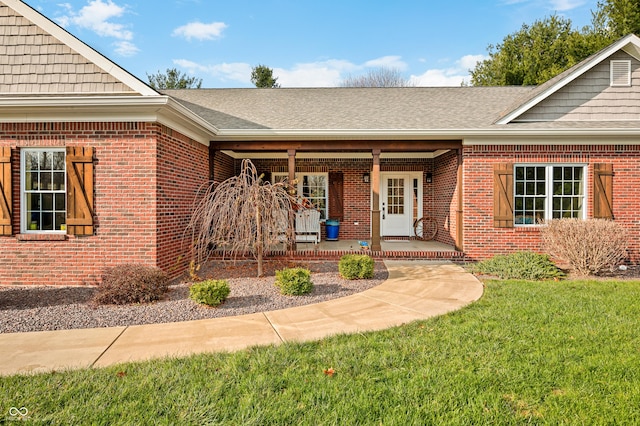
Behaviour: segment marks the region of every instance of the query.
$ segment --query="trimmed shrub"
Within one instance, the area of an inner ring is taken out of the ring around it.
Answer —
[[[356,279],[369,279],[374,277],[374,261],[372,257],[362,254],[348,254],[341,257],[338,265],[340,274],[343,278],[351,280]]]
[[[286,268],[282,270],[275,271],[276,279],[275,284],[280,290],[281,294],[288,295],[304,295],[310,293],[313,289],[313,284],[310,277],[311,273],[310,270],[303,268],[297,267],[295,268]]]
[[[190,298],[196,302],[210,306],[217,306],[224,302],[230,293],[230,288],[228,282],[225,280],[214,280],[211,279],[195,283],[190,287]]]
[[[627,257],[627,236],[624,228],[616,222],[604,219],[591,219],[587,220],[571,219],[559,219],[549,221],[542,229],[542,238],[545,249],[551,256],[568,263],[573,270],[582,275],[597,274],[605,270],[611,270],[622,263]]]
[[[158,300],[168,291],[168,278],[166,274],[158,268],[135,264],[125,264],[115,267],[106,269],[103,274],[101,283],[96,294],[93,299],[94,302],[100,304],[123,304],[146,303]]]
[[[553,264],[548,255],[529,252],[519,252],[505,255],[497,255],[487,260],[479,262],[471,268],[473,272],[490,275],[494,275],[501,279],[547,280],[564,278],[565,275],[563,271]]]

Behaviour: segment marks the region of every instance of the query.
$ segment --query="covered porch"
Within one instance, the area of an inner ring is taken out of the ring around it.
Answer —
[[[454,140],[323,140],[298,141],[282,140],[232,141],[216,140],[210,147],[210,171],[212,180],[221,181],[237,173],[241,160],[250,159],[266,181],[276,182],[285,179],[292,184],[291,190],[308,200],[321,212],[321,244],[294,243],[286,251],[297,255],[302,252],[329,253],[359,251],[358,241],[367,241],[370,253],[380,256],[396,252],[407,257],[422,257],[416,253],[424,253],[439,258],[443,255],[433,253],[463,252],[461,197],[462,191],[462,142]],[[433,242],[416,241],[413,223],[424,216],[435,218],[438,224],[438,234]],[[339,220],[341,226],[339,241],[326,241],[325,220]]]

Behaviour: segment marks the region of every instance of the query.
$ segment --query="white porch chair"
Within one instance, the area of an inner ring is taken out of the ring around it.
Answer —
[[[313,242],[316,244],[320,242],[320,211],[313,209],[303,210],[296,213],[295,222],[295,226],[296,242]]]

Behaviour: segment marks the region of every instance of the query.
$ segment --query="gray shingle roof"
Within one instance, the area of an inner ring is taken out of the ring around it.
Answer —
[[[366,129],[389,130],[397,129],[414,130],[426,129],[449,130],[480,129],[489,128],[505,109],[534,88],[528,87],[407,87],[403,88],[348,88],[206,89],[166,90],[164,92],[221,130],[267,129],[314,130],[362,130]]]

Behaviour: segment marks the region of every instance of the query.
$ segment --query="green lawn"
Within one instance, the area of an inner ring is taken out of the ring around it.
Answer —
[[[380,332],[335,337],[316,342],[246,350],[232,354],[201,355],[183,359],[130,364],[105,369],[2,378],[0,382],[0,421],[9,420],[10,407],[27,407],[30,420],[50,424],[221,424],[256,425],[274,424],[337,425],[367,424],[398,425],[449,424],[639,424],[640,420],[640,282],[584,281],[549,282],[489,281],[484,298],[473,305],[449,315]]]

